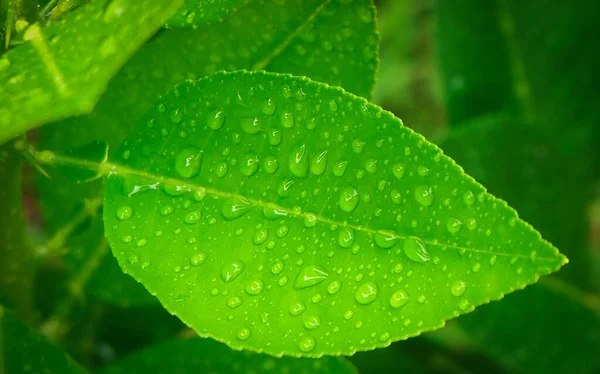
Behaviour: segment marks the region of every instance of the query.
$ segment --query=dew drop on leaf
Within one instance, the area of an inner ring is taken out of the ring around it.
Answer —
[[[259,118],[244,118],[241,123],[242,129],[247,133],[252,135],[256,134],[261,131],[261,126]]]
[[[399,240],[398,236],[392,232],[382,230],[374,234],[374,240],[376,244],[380,247],[384,249],[389,249],[395,246]]]
[[[327,165],[328,151],[324,150],[311,160],[310,167],[310,172],[315,175],[321,175],[325,172]]]
[[[404,240],[404,245],[403,249],[406,256],[413,261],[419,263],[424,263],[430,260],[430,257],[424,242],[418,239],[412,238],[408,238]]]
[[[448,220],[446,225],[447,229],[450,233],[455,234],[459,232],[462,226],[462,222],[456,218],[453,217]]]
[[[289,314],[292,316],[298,316],[302,314],[306,309],[306,307],[304,303],[300,302],[296,302],[291,305],[289,309]]]
[[[241,162],[240,167],[240,172],[244,175],[248,177],[254,175],[257,171],[259,167],[259,162],[257,154],[253,152],[251,152],[244,155]]]
[[[432,204],[433,200],[433,195],[432,188],[428,186],[422,185],[418,185],[415,189],[414,193],[415,199],[418,203],[424,206],[429,206]]]
[[[294,125],[294,117],[292,113],[288,111],[284,111],[281,115],[280,120],[281,125],[285,128],[292,128]]]
[[[202,252],[197,252],[199,253],[194,253],[190,258],[190,264],[193,266],[198,266],[202,264],[206,261],[207,255],[206,253]]]
[[[405,173],[405,166],[402,164],[396,164],[392,166],[392,172],[394,176],[398,179],[402,179],[404,177]]]
[[[227,301],[227,306],[233,309],[234,309],[242,305],[243,301],[241,297],[237,296],[231,296]]]
[[[271,115],[275,112],[276,108],[276,106],[271,98],[268,98],[262,103],[261,108],[262,113],[263,113],[266,115]]]
[[[257,230],[256,231],[253,238],[253,243],[256,245],[260,245],[264,243],[268,238],[269,237],[269,233],[268,229],[262,228]]]
[[[209,113],[207,120],[207,126],[212,129],[216,130],[220,129],[223,125],[225,120],[225,115],[223,111],[217,110],[213,110],[213,111]]]
[[[461,280],[457,280],[452,284],[450,288],[452,295],[457,296],[457,297],[463,295],[465,291],[467,286],[466,282]]]
[[[250,295],[254,296],[258,295],[263,292],[264,288],[264,284],[263,281],[259,280],[250,280],[245,286],[245,291]]]
[[[238,331],[237,336],[238,339],[243,341],[248,339],[251,335],[251,330],[247,328],[243,328]]]
[[[187,224],[194,224],[198,222],[201,218],[201,212],[199,211],[191,211],[185,216],[184,221]]]
[[[303,268],[299,273],[296,278],[294,284],[294,288],[299,289],[307,288],[318,284],[324,281],[328,277],[328,273],[321,267],[317,265],[308,265]]]
[[[378,292],[378,287],[373,281],[369,281],[364,283],[358,287],[355,293],[355,298],[357,302],[363,305],[367,305],[373,302],[377,298]]]
[[[389,301],[392,308],[399,308],[403,307],[407,303],[409,299],[409,295],[408,294],[405,290],[401,289],[396,291],[391,295],[391,296]]]
[[[307,353],[311,352],[315,349],[316,345],[316,342],[314,338],[310,337],[306,337],[302,338],[299,344],[299,349],[303,352]]]
[[[304,327],[307,329],[312,330],[316,329],[321,325],[321,321],[319,317],[316,315],[309,315],[311,316],[306,316],[304,319]]]
[[[220,275],[222,280],[227,283],[235,280],[243,271],[245,267],[244,263],[240,261],[234,261],[224,266],[221,271]]]
[[[328,293],[334,295],[332,294],[336,294],[341,288],[341,282],[337,280],[333,280],[335,281],[330,282],[327,288]]]
[[[185,178],[190,178],[195,176],[199,173],[202,162],[202,151],[196,147],[190,146],[185,148],[177,154],[175,161],[175,169],[179,175]]]
[[[340,177],[344,175],[347,168],[348,162],[346,161],[341,161],[337,163],[336,163],[334,167],[333,168],[333,172],[335,176]]]
[[[353,229],[349,227],[344,227],[340,229],[338,236],[338,244],[343,248],[350,248],[354,242],[355,238],[355,234],[354,229]]]
[[[263,164],[263,168],[267,173],[272,174],[276,172],[278,168],[278,160],[273,156],[267,156],[264,160]]]
[[[340,193],[339,201],[339,205],[342,210],[346,212],[351,212],[357,207],[359,200],[359,195],[357,190],[353,187],[345,187]]]
[[[282,136],[280,131],[276,129],[270,129],[268,132],[268,136],[269,144],[275,146],[280,144],[282,139]]]
[[[116,214],[117,218],[122,221],[130,219],[133,215],[133,211],[131,207],[127,206],[122,206],[117,209]]]
[[[300,177],[306,177],[308,173],[309,165],[308,155],[306,143],[301,145],[294,147],[290,155],[289,162],[289,167],[293,175]]]
[[[240,217],[248,212],[253,206],[247,201],[239,199],[233,200],[235,199],[227,199],[223,204],[221,211],[223,216],[227,219],[232,220]]]

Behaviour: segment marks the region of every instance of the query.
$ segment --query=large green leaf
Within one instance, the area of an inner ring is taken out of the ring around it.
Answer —
[[[105,163],[100,166],[107,173],[104,215],[107,238],[123,270],[142,282],[166,307],[203,336],[215,337],[233,347],[290,355],[350,354],[357,350],[366,350],[443,326],[444,321],[536,281],[539,276],[557,270],[566,259],[503,202],[490,195],[450,159],[387,112],[352,95],[306,79],[267,73],[218,73],[195,83],[183,84],[153,105],[118,151],[115,164]],[[43,162],[66,162],[96,169],[95,163],[56,156],[39,158]],[[282,330],[288,339],[277,339]]]
[[[204,24],[221,21],[230,13],[249,2],[251,0],[185,0],[184,5],[168,22],[167,27],[197,27]]]
[[[199,77],[224,69],[247,68],[257,67],[303,75],[334,84],[341,84],[346,89],[362,95],[369,95],[374,82],[377,63],[377,34],[375,30],[374,9],[370,0],[355,0],[347,4],[343,1],[291,0],[276,2],[262,0],[253,2],[235,13],[224,23],[195,30],[163,30],[137,53],[114,78],[93,113],[87,116],[70,119],[41,128],[40,147],[46,149],[61,150],[79,146],[97,140],[105,140],[116,148],[138,118],[156,98],[186,78]],[[51,233],[73,225],[74,218],[88,211],[83,201],[92,201],[103,195],[101,181],[77,186],[59,175],[53,175],[52,181],[39,175],[38,184],[43,214]],[[88,291],[102,299],[123,304],[135,305],[151,300],[143,289],[127,277],[118,275],[118,266],[114,258],[106,255],[101,266],[88,285]],[[91,253],[104,233],[87,230],[79,233],[76,244],[65,238],[63,245],[71,249],[67,259],[74,269],[78,269]],[[346,54],[356,50],[362,51],[358,58]],[[109,290],[129,290],[115,293]],[[103,269],[110,269],[110,273],[104,273]],[[92,212],[83,219],[89,219]]]
[[[26,236],[22,194],[22,177],[23,159],[15,150],[13,142],[0,146],[0,187],[0,201],[2,201],[2,212],[0,216],[0,288],[11,302],[15,304],[21,317],[28,319],[32,317],[32,285],[34,272],[33,253]]]
[[[12,312],[7,310],[0,305],[0,368],[5,373],[35,373],[58,374],[74,374],[85,373],[85,370],[81,368],[59,348],[51,344],[42,336],[34,332],[14,315]]]
[[[36,23],[25,30],[24,37],[27,42],[10,50],[0,59],[0,143],[39,125],[74,115],[90,112],[105,89],[108,81],[128,58],[176,11],[183,1],[127,0],[97,0],[74,11],[45,29]]]
[[[193,338],[185,340],[174,340],[150,347],[118,362],[101,371],[102,374],[144,374],[150,372],[158,374],[165,374],[177,372],[186,373],[235,373],[329,373],[352,374],[357,372],[350,362],[342,358],[334,357],[326,357],[319,359],[299,358],[276,358],[265,355],[244,351],[240,352],[232,350],[227,346],[209,339]]]

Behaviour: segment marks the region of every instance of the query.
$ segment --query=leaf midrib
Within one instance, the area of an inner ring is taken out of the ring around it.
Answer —
[[[525,258],[533,261],[563,263],[559,258],[543,257],[537,257],[533,260],[529,255],[498,252],[466,247],[426,240],[416,236],[402,235],[390,230],[382,231],[359,225],[350,224],[346,221],[341,222],[310,212],[296,212],[291,209],[281,206],[275,203],[247,197],[241,194],[223,191],[215,188],[191,183],[175,178],[150,173],[146,171],[130,168],[126,166],[113,163],[107,161],[100,163],[56,154],[50,151],[38,151],[36,155],[39,162],[51,165],[68,165],[96,171],[109,178],[114,175],[137,177],[164,184],[184,186],[190,191],[202,189],[209,195],[223,199],[244,200],[256,207],[282,211],[295,218],[316,218],[317,222],[349,228],[372,235],[377,234],[383,234],[391,236],[395,239],[418,239],[428,245],[490,255],[517,258]]]

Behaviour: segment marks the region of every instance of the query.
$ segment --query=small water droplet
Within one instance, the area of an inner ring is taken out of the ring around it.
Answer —
[[[223,216],[227,219],[232,220],[240,217],[245,214],[249,212],[253,206],[251,203],[245,200],[237,199],[227,199],[223,204],[221,212]]]
[[[404,249],[403,247],[404,252],[407,257],[415,262],[420,263],[424,263],[430,260],[430,257],[424,242],[418,239],[412,238],[407,238],[404,242]]]
[[[275,112],[276,108],[276,106],[271,98],[268,98],[262,103],[261,108],[262,113],[263,113],[266,115],[271,115]]]
[[[270,145],[271,145],[275,146],[280,144],[281,142],[282,136],[280,131],[276,129],[270,129],[268,132],[268,138]]]
[[[315,214],[311,213],[307,213],[304,218],[304,223],[305,227],[310,228],[315,227],[318,222],[318,218]]]
[[[238,331],[237,336],[238,339],[243,341],[248,339],[251,335],[251,330],[247,328],[243,328]]]
[[[194,253],[190,258],[190,264],[193,266],[198,266],[202,264],[206,261],[207,255],[206,253],[202,252],[197,252],[199,253]]]
[[[133,211],[131,207],[127,206],[122,206],[117,209],[116,213],[116,217],[120,220],[122,221],[130,219],[133,215]]]
[[[392,294],[389,301],[392,308],[399,308],[403,307],[407,303],[409,299],[409,295],[408,294],[405,290],[401,289],[399,290],[398,290]]]
[[[327,150],[324,150],[311,160],[310,167],[310,172],[315,175],[322,175],[325,171],[327,166],[328,152]]]
[[[311,352],[315,349],[316,345],[316,342],[314,338],[308,336],[301,339],[299,344],[299,348],[302,352],[307,353]]]
[[[420,185],[415,188],[414,192],[415,200],[420,204],[424,206],[429,206],[432,204],[433,200],[433,192],[431,187],[423,185]]]
[[[256,245],[260,245],[262,244],[268,239],[269,233],[268,229],[264,228],[263,228],[256,230],[256,231],[253,238],[253,243]]]
[[[338,237],[338,244],[343,248],[350,248],[354,242],[355,238],[355,234],[354,229],[353,229],[349,227],[342,227],[340,230]]]
[[[240,261],[235,261],[230,263],[222,268],[220,276],[223,281],[227,283],[231,282],[237,278],[243,271],[245,267],[244,263]]]
[[[319,317],[316,315],[311,315],[309,316],[305,316],[304,319],[304,327],[307,329],[312,330],[316,329],[321,326],[321,321]]]
[[[461,311],[466,311],[470,306],[469,300],[463,299],[459,301],[458,306]]]
[[[456,218],[450,218],[447,222],[447,229],[450,233],[455,234],[459,232],[462,226],[462,222]]]
[[[248,177],[254,175],[257,171],[259,167],[259,162],[257,154],[253,152],[249,152],[243,156],[240,166],[240,172],[244,175]]]
[[[202,162],[202,157],[203,153],[199,148],[192,146],[188,146],[178,153],[175,160],[175,169],[179,175],[185,178],[190,178],[195,176],[199,173]]]
[[[406,170],[404,165],[400,163],[399,163],[392,166],[392,172],[394,176],[398,179],[402,179],[404,177],[405,173]]]
[[[172,123],[177,124],[181,122],[182,118],[182,114],[180,110],[178,109],[174,109],[169,113],[169,117]]]
[[[227,306],[233,309],[234,309],[242,305],[243,301],[241,297],[237,296],[231,296],[227,301]]]
[[[341,288],[341,282],[337,280],[333,280],[335,281],[330,282],[327,288],[328,293],[331,294],[336,294]]]
[[[466,225],[468,229],[472,231],[476,229],[477,227],[477,222],[475,218],[471,218],[467,220],[467,224]]]
[[[228,172],[228,165],[226,162],[222,162],[218,164],[215,172],[218,177],[222,178],[226,176]]]
[[[195,201],[201,201],[205,199],[207,195],[207,192],[205,188],[201,187],[195,190],[193,195]]]
[[[264,169],[267,173],[272,174],[276,172],[278,168],[278,160],[273,156],[268,156],[264,159],[263,166]]]
[[[358,287],[355,293],[355,297],[357,302],[363,305],[367,305],[373,302],[377,298],[378,292],[378,287],[373,281],[369,281],[364,283]]]
[[[250,295],[254,296],[258,295],[263,292],[264,288],[264,283],[260,280],[250,280],[245,286],[245,291]]]
[[[357,207],[359,200],[359,196],[358,192],[355,187],[350,186],[343,189],[340,193],[339,201],[339,205],[342,210],[346,212],[351,212]]]
[[[368,159],[365,163],[365,167],[366,171],[372,174],[377,172],[377,160],[373,159]]]
[[[294,115],[290,112],[289,111],[285,111],[281,114],[280,121],[281,125],[286,128],[292,128],[294,125]]]
[[[365,142],[360,140],[361,139],[355,139],[352,144],[352,148],[353,152],[358,154],[362,152],[366,144]]]
[[[133,265],[139,262],[139,256],[134,254],[128,257],[128,262],[132,265]]]
[[[241,121],[241,125],[243,130],[247,133],[252,135],[256,134],[261,131],[261,122],[259,118],[243,118]]]
[[[294,284],[294,288],[299,289],[307,288],[318,284],[324,281],[328,277],[328,273],[321,267],[317,265],[310,265],[305,267],[300,271],[295,280]]]
[[[225,115],[223,111],[219,110],[214,110],[209,113],[207,120],[207,126],[212,129],[216,130],[220,129],[223,125],[225,120]]]
[[[399,237],[394,233],[389,231],[381,230],[374,234],[374,240],[376,244],[380,247],[384,249],[388,249],[394,247],[397,243],[399,241]]]
[[[463,198],[466,204],[468,205],[472,205],[475,201],[475,196],[472,191],[468,191],[464,193]]]
[[[429,175],[430,169],[423,165],[421,165],[417,168],[417,172],[420,176],[424,177],[428,175]]]
[[[284,180],[279,183],[278,187],[277,192],[280,197],[287,197],[290,195],[292,186],[295,182],[292,180]]]
[[[273,264],[271,268],[271,271],[273,275],[277,275],[281,273],[282,272],[284,268],[284,264],[281,262],[277,262]]]
[[[452,284],[450,288],[452,295],[457,296],[462,296],[465,292],[467,285],[466,281],[461,280],[457,280]]]
[[[306,177],[308,173],[309,165],[308,155],[306,143],[301,145],[294,147],[290,155],[289,162],[289,166],[292,174],[298,177]]]
[[[336,164],[333,169],[333,174],[338,177],[340,177],[344,175],[347,168],[348,161],[341,161],[337,163]]]
[[[289,309],[289,314],[292,316],[298,316],[302,314],[306,309],[306,307],[304,303],[300,302],[295,302],[297,303],[292,304]]]
[[[288,234],[289,230],[289,227],[285,225],[283,225],[277,229],[277,233],[276,233],[279,238],[283,238],[284,237]]]
[[[202,215],[200,211],[191,211],[185,216],[184,221],[187,224],[194,224],[200,221]]]

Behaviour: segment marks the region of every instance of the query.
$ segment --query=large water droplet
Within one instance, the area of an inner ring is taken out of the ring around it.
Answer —
[[[463,196],[464,200],[467,205],[472,205],[475,201],[475,195],[470,191],[466,191]]]
[[[298,316],[302,314],[306,309],[306,307],[304,303],[300,302],[295,302],[297,303],[292,304],[289,309],[289,312],[291,316]]]
[[[259,118],[243,118],[241,122],[242,129],[247,133],[252,135],[257,133],[261,131],[261,124]]]
[[[342,227],[340,230],[338,237],[338,244],[343,248],[350,248],[354,242],[355,238],[355,234],[354,229],[353,229],[349,227]]]
[[[341,161],[337,163],[336,163],[333,168],[333,174],[338,177],[340,177],[344,175],[347,168],[348,161]]]
[[[270,145],[274,145],[272,146],[278,145],[280,144],[282,137],[281,133],[279,130],[275,129],[270,129],[268,132],[268,138]]]
[[[243,271],[245,267],[244,263],[240,261],[236,261],[224,266],[221,271],[220,275],[222,280],[227,283],[231,282],[237,278]]]
[[[394,233],[389,231],[381,230],[374,234],[374,240],[377,245],[383,249],[387,249],[391,248],[397,244],[399,237]]]
[[[372,173],[372,174],[377,172],[377,164],[378,164],[377,160],[373,159],[368,159],[365,163],[365,168],[367,172]]]
[[[294,284],[294,288],[299,289],[307,288],[318,284],[324,281],[328,277],[328,273],[321,267],[317,265],[310,265],[303,268],[299,273],[295,280]]]
[[[401,290],[398,290],[392,294],[389,301],[392,308],[400,308],[405,305],[408,301],[409,297],[408,293],[404,290],[400,289]]]
[[[289,166],[292,173],[293,174],[298,177],[306,177],[308,173],[309,165],[308,155],[306,143],[293,148],[292,152],[289,159]]]
[[[325,172],[327,164],[328,155],[328,151],[324,150],[311,160],[310,167],[310,172],[315,175],[321,175]]]
[[[237,199],[227,199],[223,204],[222,209],[222,213],[225,218],[232,220],[240,217],[250,211],[253,206],[251,203],[245,200]]]
[[[264,160],[263,164],[263,168],[267,173],[272,174],[276,172],[278,168],[278,160],[273,156],[267,156]]]
[[[451,285],[450,289],[452,294],[457,297],[463,295],[465,291],[467,286],[466,282],[461,280],[457,280]]]
[[[207,126],[212,129],[216,130],[222,127],[223,124],[225,120],[225,115],[223,111],[218,110],[214,110],[209,113],[207,120]]]
[[[330,282],[327,288],[328,293],[331,294],[336,294],[341,288],[341,282],[337,280],[333,280],[335,281]]]
[[[273,275],[277,275],[281,273],[282,272],[284,268],[284,264],[281,262],[277,262],[273,264],[271,268],[271,271]]]
[[[290,195],[292,186],[295,182],[292,180],[283,180],[285,181],[281,181],[278,185],[277,192],[280,197],[287,197]]]
[[[194,224],[200,221],[202,215],[200,211],[191,211],[185,216],[184,221],[187,224]]]
[[[233,309],[234,309],[242,305],[243,301],[241,297],[237,296],[231,296],[227,301],[227,306]]]
[[[256,245],[260,245],[262,244],[268,239],[269,233],[268,229],[264,228],[263,228],[256,230],[256,231],[253,238],[253,243]]]
[[[404,177],[405,173],[405,167],[404,165],[399,163],[392,166],[392,172],[394,176],[398,179],[402,179]]]
[[[432,204],[433,200],[433,192],[431,187],[423,185],[420,185],[415,188],[414,192],[415,200],[420,204],[424,206],[429,206]]]
[[[215,172],[218,177],[222,178],[226,176],[229,170],[228,165],[226,162],[222,162],[217,165]]]
[[[133,215],[133,211],[131,207],[127,206],[122,206],[117,209],[116,213],[116,217],[120,220],[122,221],[130,219]]]
[[[459,232],[462,226],[462,222],[456,218],[450,218],[447,223],[447,229],[450,233],[455,234]]]
[[[260,280],[250,280],[245,286],[245,291],[250,295],[254,296],[258,295],[263,292],[264,288],[264,283]]]
[[[194,254],[190,257],[190,264],[193,266],[198,266],[202,264],[206,261],[207,255],[207,254],[203,252],[199,252]]]
[[[281,114],[280,121],[281,125],[286,128],[290,128],[294,126],[294,117],[292,113],[287,111],[285,111]]]
[[[351,212],[357,207],[359,200],[359,196],[358,192],[355,187],[350,186],[343,189],[340,193],[339,201],[339,205],[342,210],[346,212]]]
[[[321,321],[319,317],[316,315],[311,315],[309,316],[305,316],[304,319],[304,327],[307,329],[312,330],[316,329],[321,325]]]
[[[315,348],[316,346],[316,342],[314,338],[310,337],[305,337],[300,340],[299,347],[299,349],[303,352],[307,353],[312,352]]]
[[[238,331],[237,336],[238,339],[243,341],[248,339],[251,335],[251,330],[247,328],[243,328]]]
[[[430,257],[427,251],[426,246],[424,242],[418,239],[412,238],[407,238],[404,242],[404,252],[407,257],[412,260],[418,263],[424,263],[430,260]]]
[[[268,115],[272,115],[275,112],[276,106],[271,98],[268,98],[263,102],[261,106],[261,110],[264,114]]]
[[[188,146],[178,153],[175,160],[175,169],[179,175],[185,178],[189,178],[193,177],[199,173],[202,162],[202,152],[199,148],[192,146]]]
[[[359,139],[355,139],[352,144],[352,148],[353,152],[358,154],[362,152],[366,144],[365,142]]]
[[[254,175],[257,171],[259,167],[259,162],[257,154],[253,152],[249,152],[243,156],[241,161],[240,168],[240,172],[244,175],[248,177]]]
[[[195,201],[201,201],[205,199],[207,195],[207,192],[205,188],[201,187],[199,187],[199,188],[195,190],[193,195]]]
[[[369,281],[364,283],[358,287],[355,293],[355,297],[357,302],[363,305],[367,305],[373,302],[376,298],[378,294],[378,287],[373,281]]]

